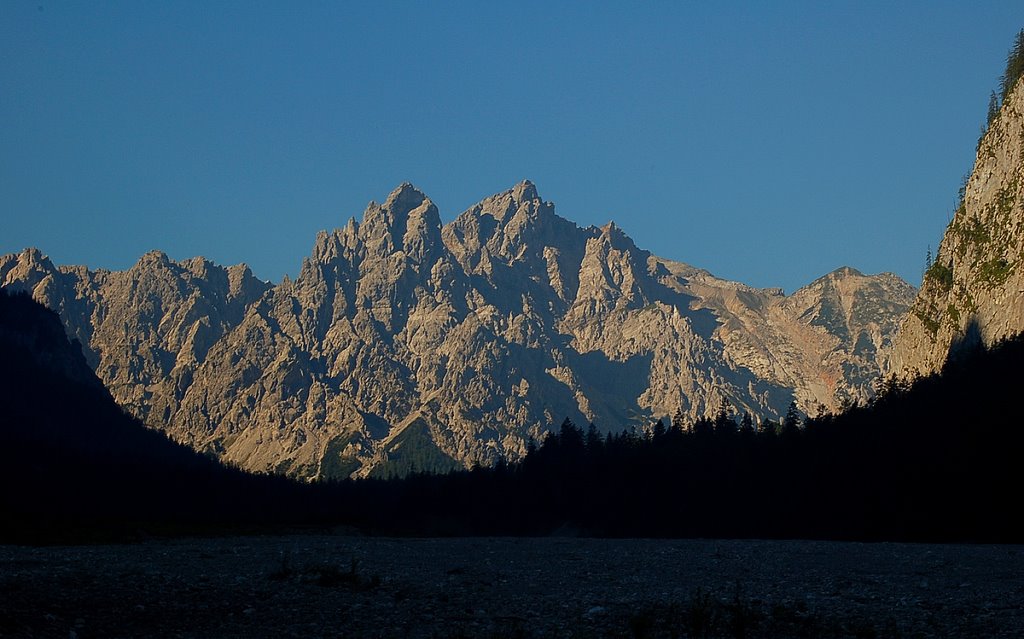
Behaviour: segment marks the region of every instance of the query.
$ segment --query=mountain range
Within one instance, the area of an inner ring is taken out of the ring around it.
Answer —
[[[842,267],[786,297],[781,290],[749,287],[643,251],[616,224],[583,228],[558,216],[528,180],[475,205],[444,226],[432,201],[409,183],[400,185],[380,204],[371,202],[360,220],[319,235],[298,276],[273,284],[257,279],[245,265],[222,267],[200,257],[177,262],[154,250],[123,272],[55,265],[35,248],[0,257],[0,285],[27,291],[57,313],[115,399],[132,414],[179,441],[246,469],[314,478],[444,469],[522,456],[527,445],[566,418],[608,430],[648,426],[660,418],[691,419],[727,407],[763,418],[778,418],[793,400],[810,415],[869,397],[876,377],[887,365],[892,338],[916,291],[892,273],[870,276]]]

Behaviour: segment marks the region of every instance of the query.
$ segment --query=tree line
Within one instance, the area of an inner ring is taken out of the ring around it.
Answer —
[[[938,541],[1023,541],[1024,528],[1017,504],[1024,481],[1024,426],[1015,405],[1024,355],[1024,339],[1017,337],[989,349],[977,347],[955,356],[941,373],[910,381],[886,379],[874,401],[839,413],[803,418],[793,405],[781,423],[767,422],[757,429],[749,416],[737,418],[723,407],[715,418],[699,418],[689,427],[659,423],[644,433],[631,430],[602,435],[593,425],[583,428],[567,420],[519,462],[440,476],[414,475],[402,480],[342,483],[346,502],[357,507],[352,522],[365,530],[395,534],[487,534],[800,538]]]

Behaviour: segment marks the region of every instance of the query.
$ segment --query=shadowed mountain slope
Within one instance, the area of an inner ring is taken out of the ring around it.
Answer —
[[[0,509],[4,514],[0,526],[0,537],[37,543],[52,539],[81,540],[83,536],[133,533],[138,526],[181,530],[197,523],[206,526],[312,521],[327,509],[326,501],[316,501],[312,490],[283,478],[257,477],[224,466],[168,439],[164,433],[148,429],[118,406],[85,361],[77,342],[69,341],[56,314],[22,294],[11,295],[0,288],[0,413]]]

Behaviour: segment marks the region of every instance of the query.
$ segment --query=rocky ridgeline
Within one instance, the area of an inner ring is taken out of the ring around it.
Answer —
[[[925,276],[921,290],[901,328],[892,359],[892,372],[901,378],[940,370],[948,355],[961,344],[981,342],[988,345],[1024,330],[1024,133],[1024,80],[1020,80],[1006,98],[979,143],[975,165],[966,185],[963,200],[946,230],[934,261]]]
[[[794,398],[809,413],[866,397],[884,364],[896,328],[914,297],[914,289],[894,275],[865,276],[850,268],[840,268],[787,297],[780,290],[751,288],[645,252],[615,225],[581,228],[557,215],[529,181],[479,203],[443,227],[434,203],[407,183],[339,230],[320,233],[297,278],[274,285],[257,280],[245,265],[223,268],[198,257],[178,263],[155,251],[124,272],[55,266],[35,248],[0,258],[0,283],[25,290],[57,312],[117,401],[151,425],[192,446],[245,468],[312,478],[443,468],[521,456],[528,442],[567,418],[609,429],[643,426],[681,410],[688,418],[717,412],[722,401],[762,417],[778,417]]]

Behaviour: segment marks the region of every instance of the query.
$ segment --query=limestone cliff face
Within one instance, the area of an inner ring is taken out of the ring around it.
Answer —
[[[989,344],[1024,330],[1024,143],[1024,81],[1018,81],[980,142],[974,168],[967,183],[963,202],[947,228],[932,266],[927,272],[919,294],[899,331],[893,355],[891,372],[902,377],[933,372],[940,369],[957,343],[978,340]]]
[[[27,290],[58,312],[117,401],[153,426],[192,446],[249,469],[289,473],[301,477],[342,476],[486,463],[523,454],[527,443],[567,417],[611,430],[646,424],[680,410],[690,417],[715,412],[722,400],[762,417],[778,417],[794,397],[808,413],[866,395],[883,362],[895,327],[915,291],[893,275],[864,276],[851,269],[839,269],[786,298],[780,291],[754,289],[644,252],[616,225],[582,228],[560,217],[528,181],[475,205],[443,228],[435,204],[408,183],[340,229],[320,233],[297,278],[274,285],[258,281],[244,265],[223,268],[197,258],[178,263],[155,251],[124,272],[90,271],[82,267],[56,267],[35,249],[0,258],[0,283]]]

